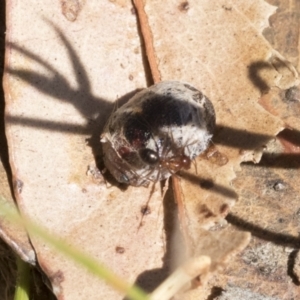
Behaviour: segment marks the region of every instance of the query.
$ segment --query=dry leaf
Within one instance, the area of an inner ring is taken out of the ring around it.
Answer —
[[[294,267],[299,246],[299,182],[299,136],[298,143],[293,145],[298,147],[298,153],[285,152],[289,149],[284,147],[283,139],[291,145],[290,137],[296,138],[292,131],[284,130],[276,141],[268,144],[261,161],[258,165],[246,164],[242,169],[234,183],[236,189],[240,196],[240,200],[233,208],[226,220],[241,229],[248,230],[252,233],[253,237],[249,246],[238,259],[232,262],[226,272],[225,277],[221,277],[216,284],[224,290],[228,288],[225,282],[230,278],[231,287],[237,287],[261,294],[280,299],[297,299],[299,295],[298,281]]]
[[[136,18],[130,1],[69,1],[55,3],[21,3],[13,1],[8,4],[6,74],[4,83],[7,103],[7,132],[14,181],[23,183],[22,188],[15,191],[19,207],[26,214],[50,230],[98,258],[120,275],[149,289],[157,286],[169,265],[169,232],[165,243],[163,225],[162,198],[158,186],[150,202],[151,214],[144,217],[142,228],[138,229],[149,189],[129,187],[125,192],[114,186],[108,189],[96,165],[100,149],[99,136],[117,98],[121,97],[121,104],[137,90],[147,85]],[[249,235],[229,229],[220,230],[224,217],[235,202],[237,195],[231,184],[242,161],[250,160],[258,162],[262,153],[262,147],[280,131],[287,122],[296,123],[292,118],[284,122],[264,110],[258,103],[261,94],[270,88],[291,88],[297,84],[297,74],[283,55],[274,50],[261,33],[268,27],[268,19],[277,9],[261,0],[256,2],[212,1],[181,1],[163,2],[147,0],[143,12],[143,2],[135,1],[140,18],[140,22],[154,81],[173,79],[190,82],[205,93],[215,105],[218,125],[214,142],[215,146],[197,160],[197,168],[180,175],[180,180],[174,178],[174,186],[179,201],[180,221],[191,256],[208,254],[212,261],[212,271],[224,266],[231,257],[243,249],[248,241]],[[114,299],[122,297],[56,253],[38,240],[31,237],[40,265],[49,277],[59,299],[78,299],[100,297]],[[205,299],[216,282],[210,281],[209,285],[186,294],[189,299]],[[30,24],[34,19],[35,25],[28,29],[25,24]],[[173,250],[173,261],[180,254]],[[216,223],[220,224],[212,231],[207,231]],[[220,277],[223,286],[227,280]]]
[[[267,110],[274,115],[280,117],[285,123],[285,127],[293,129],[300,130],[300,124],[299,120],[300,110],[300,92],[299,87],[295,86],[286,90],[282,90],[276,87],[274,87],[266,94],[259,100],[260,104]]]
[[[234,208],[232,213],[227,218],[229,222],[244,230],[250,230],[254,237],[247,249],[240,258],[232,262],[226,272],[225,278],[221,276],[215,284],[219,287],[220,295],[217,299],[227,299],[226,295],[231,298],[239,294],[242,299],[247,294],[249,298],[262,299],[299,299],[298,253],[299,243],[299,182],[298,178],[300,157],[299,118],[297,114],[299,110],[298,88],[296,83],[293,87],[282,90],[277,86],[270,89],[260,100],[260,104],[271,113],[281,118],[288,129],[279,134],[278,138],[267,145],[261,161],[258,165],[245,164],[234,183],[237,192],[240,196],[240,200]],[[297,49],[299,38],[298,26],[291,26],[300,19],[297,18],[300,8],[297,1],[278,1],[279,9],[270,19],[272,27],[268,28],[265,33],[272,44],[297,67],[300,56]],[[229,277],[230,285],[226,284]]]
[[[300,5],[299,1],[295,0],[288,1],[284,0],[279,1],[277,0],[268,0],[267,2],[278,7],[275,14],[270,17],[270,26],[264,30],[264,35],[276,50],[277,50],[290,62],[295,66],[297,70],[300,70],[299,47],[300,36],[299,33],[300,19],[299,17]]]
[[[138,230],[142,215],[141,210],[149,195],[148,189],[130,187],[125,191],[115,186],[108,188],[95,166],[100,147],[100,135],[103,127],[118,98],[121,104],[137,90],[146,86],[146,79],[136,19],[131,2],[126,0],[121,6],[119,1],[111,2],[88,1],[82,2],[76,20],[69,20],[58,2],[54,4],[50,1],[38,3],[34,1],[25,3],[11,1],[8,6],[6,72],[4,83],[6,98],[6,120],[10,159],[15,183],[23,181],[22,187],[15,190],[15,195],[22,212],[44,227],[95,257],[132,284],[143,271],[161,268],[164,252],[162,198],[158,185],[150,204],[151,213],[144,217],[144,225]],[[122,298],[118,293],[54,251],[38,239],[31,237],[40,265],[50,279],[58,299],[94,299],[95,295],[109,299]],[[141,284],[151,284],[150,280],[143,280]]]
[[[214,142],[218,145],[196,160],[196,168],[186,173],[180,172],[181,179],[174,179],[175,192],[180,208],[180,219],[190,255],[210,255],[214,259],[213,250],[209,246],[207,252],[202,252],[196,247],[204,241],[208,232],[204,230],[201,235],[200,228],[208,229],[216,223],[220,223],[236,200],[236,194],[230,185],[242,161],[259,161],[262,154],[263,147],[283,128],[283,124],[279,118],[275,118],[264,110],[258,103],[261,94],[273,86],[289,88],[298,83],[298,75],[292,65],[265,40],[262,32],[268,25],[268,18],[276,9],[263,1],[254,2],[210,1],[201,1],[201,5],[195,1],[176,1],[165,3],[157,1],[144,1],[144,7],[151,32],[148,41],[153,49],[155,62],[152,71],[157,67],[159,72],[155,72],[160,80],[170,80],[174,78],[191,83],[206,94],[215,106],[217,118],[217,127]],[[227,239],[224,233],[224,242],[231,243],[232,235]],[[242,250],[245,245],[242,241],[247,240],[243,235],[240,241]],[[199,298],[199,294],[195,294],[191,297]],[[236,243],[237,250],[240,244]],[[202,294],[201,299],[206,297]]]

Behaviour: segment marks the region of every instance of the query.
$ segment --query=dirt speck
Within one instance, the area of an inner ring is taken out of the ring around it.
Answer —
[[[178,7],[179,11],[183,12],[187,12],[188,11],[190,7],[189,6],[189,2],[187,1],[185,1],[181,3]]]
[[[142,205],[141,211],[142,215],[147,215],[151,213],[151,209],[148,205],[144,205],[143,207]]]
[[[122,254],[125,252],[125,248],[120,246],[116,246],[115,251],[117,252],[115,253]]]
[[[228,212],[229,210],[229,206],[228,205],[224,203],[224,204],[221,205],[220,210],[220,214],[224,214]]]
[[[232,11],[232,7],[224,5],[222,5],[222,8],[226,11]]]
[[[22,193],[22,191],[24,184],[20,179],[16,179],[14,183],[14,188],[17,193],[20,194]]]
[[[131,10],[132,15],[136,15],[136,11],[135,7],[132,7]]]
[[[215,214],[204,204],[202,205],[200,205],[199,209],[199,213],[202,214],[203,214],[204,218],[209,218],[215,216]]]

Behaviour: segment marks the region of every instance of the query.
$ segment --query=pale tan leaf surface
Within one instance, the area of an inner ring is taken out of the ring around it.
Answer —
[[[221,256],[222,251],[215,252],[211,245],[204,250],[196,247],[206,240],[213,241],[220,234],[219,240],[224,239],[225,244],[232,242],[236,248],[242,250],[246,244],[246,237],[242,233],[239,241],[234,244],[234,232],[229,235],[212,232],[212,238],[207,239],[208,229],[216,223],[223,225],[223,219],[234,204],[237,195],[232,187],[232,182],[242,161],[250,161],[259,162],[263,148],[285,125],[279,118],[274,117],[260,106],[258,101],[262,93],[267,91],[270,87],[290,88],[298,83],[298,74],[291,64],[279,52],[275,51],[263,35],[263,31],[268,25],[268,19],[277,9],[263,1],[238,2],[230,1],[176,1],[165,3],[158,1],[144,1],[144,7],[151,30],[153,47],[161,80],[179,79],[191,83],[206,94],[215,106],[217,118],[217,127],[214,140],[215,146],[196,160],[197,167],[187,172],[180,172],[181,179],[174,179],[175,194],[179,203],[179,214],[183,232],[187,242],[190,255],[209,255],[210,251],[212,260]],[[208,294],[192,291],[188,299],[205,299]],[[222,249],[221,243],[215,248]],[[224,257],[227,250],[224,248]]]
[[[25,229],[20,228],[20,226],[16,226],[7,221],[4,215],[0,213],[0,235],[3,240],[25,261],[31,264],[36,265],[36,258],[35,253],[30,243]],[[6,205],[11,208],[15,210],[15,204],[13,199],[11,195],[11,191],[8,182],[7,175],[5,170],[0,160],[0,188],[1,186],[0,193],[1,201],[5,201]]]
[[[115,186],[108,188],[95,165],[100,148],[100,133],[118,97],[123,101],[137,90],[146,86],[146,80],[136,18],[130,1],[80,1],[80,9],[66,8],[69,1],[57,2],[47,1],[39,2],[33,1],[29,2],[9,1],[7,9],[7,29],[6,72],[4,83],[7,104],[6,109],[7,136],[14,183],[23,182],[15,192],[20,210],[36,222],[97,258],[118,274],[132,283],[146,269],[161,269],[164,252],[163,214],[160,188],[157,186],[151,201],[151,213],[143,217],[144,225],[138,230],[142,216],[141,209],[150,194],[147,189],[130,187],[125,191]],[[31,237],[40,265],[50,279],[58,299],[93,299],[97,298],[116,299],[123,297],[105,284],[94,278],[35,238]],[[150,277],[147,284],[152,285]]]
[[[246,299],[250,298],[261,299],[296,299],[300,298],[299,279],[299,197],[300,193],[299,168],[300,155],[299,114],[299,88],[295,86],[284,90],[273,86],[260,100],[261,105],[271,113],[281,118],[289,129],[285,130],[273,141],[267,145],[261,161],[258,165],[244,165],[238,175],[234,183],[237,192],[240,196],[240,200],[228,217],[228,221],[242,229],[250,230],[254,237],[244,253],[230,265],[226,272],[227,279],[220,277],[216,283],[220,288],[216,295],[223,294],[216,299],[227,299],[226,295],[232,299],[237,295],[247,295]],[[299,64],[299,53],[298,49],[299,39],[299,17],[300,8],[298,1],[278,1],[279,9],[270,19],[271,26],[264,32],[270,41],[296,68]],[[227,280],[229,284],[225,284]]]

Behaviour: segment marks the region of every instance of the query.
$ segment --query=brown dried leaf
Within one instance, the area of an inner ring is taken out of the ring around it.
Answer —
[[[240,258],[236,260],[227,268],[225,276],[220,276],[215,284],[224,291],[218,300],[236,297],[240,299],[245,297],[259,299],[299,299],[299,291],[298,253],[299,245],[299,208],[300,194],[299,167],[300,155],[299,114],[299,89],[296,85],[283,91],[277,86],[272,88],[260,100],[260,104],[271,113],[279,117],[285,122],[285,126],[289,128],[280,133],[277,139],[267,145],[259,165],[248,164],[243,166],[234,183],[235,188],[240,196],[240,200],[227,218],[229,222],[244,230],[250,230],[254,237],[249,246]],[[297,47],[299,40],[299,26],[292,26],[297,22],[300,9],[297,1],[284,1],[275,1],[279,8],[276,14],[270,18],[272,27],[264,31],[268,38],[282,54],[297,67],[299,60],[299,53]],[[230,287],[226,282],[230,279]]]
[[[299,1],[295,0],[267,0],[267,2],[278,7],[275,14],[270,17],[270,26],[264,30],[264,35],[275,49],[278,51],[290,62],[300,71],[299,47],[300,39],[300,34],[299,30],[300,26],[300,5]]]
[[[125,101],[137,90],[145,86],[146,81],[136,20],[130,1],[101,2],[97,1],[81,1],[79,16],[71,20],[61,7],[59,2],[45,1],[39,3],[35,1],[27,2],[11,1],[8,5],[7,26],[6,72],[4,82],[6,97],[6,120],[10,159],[14,180],[23,184],[14,192],[21,211],[40,225],[97,258],[132,284],[145,269],[161,269],[164,250],[163,215],[160,189],[156,188],[150,205],[151,213],[144,217],[144,225],[138,230],[142,215],[141,208],[146,203],[149,191],[144,188],[128,188],[125,192],[116,186],[107,188],[102,176],[94,165],[100,153],[100,134],[116,100]],[[81,269],[36,238],[31,237],[40,265],[50,279],[55,293],[59,299],[91,299],[98,298],[121,299],[122,295]],[[153,281],[157,280],[154,276],[150,277]],[[147,285],[153,284],[148,280]]]
[[[196,167],[188,172],[180,173],[181,178],[173,180],[179,211],[180,220],[190,255],[208,255],[210,247],[204,254],[197,247],[209,232],[204,231],[222,220],[236,200],[236,194],[232,188],[231,183],[242,161],[259,161],[264,147],[284,126],[281,120],[266,112],[258,103],[261,94],[273,86],[284,88],[290,88],[298,82],[297,72],[265,39],[262,32],[268,25],[268,17],[275,12],[275,8],[262,1],[255,2],[207,1],[176,1],[165,3],[158,1],[144,1],[146,15],[151,31],[147,42],[152,43],[156,63],[152,69],[157,65],[160,80],[180,79],[191,83],[206,94],[215,106],[217,118],[217,128],[214,140],[215,146],[196,161]],[[224,243],[230,243],[233,237],[224,234]],[[247,238],[241,234],[240,249]],[[214,232],[210,238],[214,240]],[[235,245],[239,248],[238,241]]]
[[[299,288],[295,270],[296,258],[299,246],[299,204],[300,198],[299,188],[300,184],[299,177],[299,134],[295,136],[293,131],[285,130],[280,135],[277,140],[267,145],[261,161],[258,165],[247,164],[243,166],[233,184],[240,196],[240,200],[233,208],[226,220],[241,229],[252,231],[253,237],[249,246],[238,259],[232,262],[226,271],[225,276],[220,277],[216,285],[226,290],[228,287],[225,282],[230,278],[231,286],[245,289],[249,292],[285,300],[299,297]],[[298,152],[290,152],[292,143],[295,151],[298,147]],[[283,146],[288,144],[289,147]]]
[[[287,128],[292,128],[300,131],[300,124],[299,120],[300,110],[300,91],[299,87],[295,86],[286,90],[282,90],[275,87],[271,88],[269,92],[262,97],[259,102],[264,108],[274,115],[280,117],[284,121]]]

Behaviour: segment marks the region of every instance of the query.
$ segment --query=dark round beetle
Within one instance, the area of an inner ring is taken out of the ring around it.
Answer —
[[[110,117],[101,138],[103,144],[104,164],[117,181],[135,186],[147,186],[151,182],[159,181],[167,178],[181,169],[189,169],[193,159],[206,149],[212,137],[215,124],[215,113],[212,103],[200,91],[188,84],[176,81],[165,81],[152,86],[138,93],[125,104],[114,112]]]

